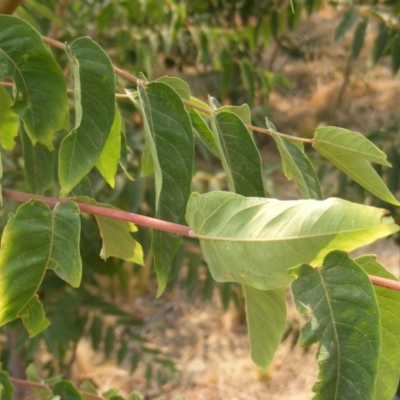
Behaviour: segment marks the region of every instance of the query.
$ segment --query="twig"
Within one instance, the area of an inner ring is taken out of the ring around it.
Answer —
[[[110,208],[85,203],[75,202],[77,204],[81,211],[89,214],[102,216],[119,220],[130,222],[150,228],[160,230],[179,235],[195,238],[197,237],[191,229],[187,226],[169,222],[149,217]],[[24,193],[6,189],[2,189],[3,197],[12,200],[19,202],[25,202],[32,199],[39,200],[52,207],[59,203],[64,203],[68,201],[74,201],[73,198],[60,199]],[[383,287],[398,291],[400,291],[400,282],[371,275],[369,277],[374,285]]]
[[[370,275],[369,276],[369,277],[374,286],[379,286],[383,287],[397,291],[400,291],[400,282],[398,281],[391,280],[376,276]]]
[[[134,223],[138,225],[160,230],[179,235],[191,237],[195,237],[190,228],[186,226],[145,216],[114,209],[106,207],[78,202],[75,202],[82,212],[94,215],[102,216],[110,218]],[[26,202],[32,199],[41,201],[49,206],[54,207],[58,203],[64,203],[70,201],[74,201],[73,198],[60,199],[24,193],[6,189],[3,189],[3,197],[12,200],[19,202]]]
[[[114,66],[113,65],[114,72],[118,75],[136,84],[140,84],[146,86],[146,82],[123,70]],[[208,115],[213,116],[216,114],[214,110],[207,109],[200,106],[184,99],[182,99],[183,103],[187,106]],[[52,46],[60,49],[65,51],[65,44],[53,39],[46,37],[42,37],[44,42]],[[296,137],[276,132],[278,135],[284,139],[289,139],[303,142],[304,143],[313,143],[316,141],[313,139],[309,139]],[[253,131],[258,132],[263,134],[272,135],[272,130],[260,128],[249,124],[245,124],[247,128]]]

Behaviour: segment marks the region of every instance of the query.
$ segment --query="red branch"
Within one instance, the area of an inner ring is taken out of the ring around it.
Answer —
[[[181,225],[149,217],[110,208],[85,203],[75,202],[77,204],[81,211],[89,214],[102,216],[115,219],[134,223],[138,225],[184,236],[193,237],[197,237],[188,226]],[[19,202],[26,202],[32,199],[39,200],[52,207],[53,207],[57,204],[69,201],[73,201],[73,199],[60,199],[24,193],[6,189],[2,189],[3,197],[12,200]],[[369,278],[374,285],[379,286],[398,291],[400,291],[400,282],[379,277],[370,275]]]
[[[194,237],[194,234],[191,234],[191,229],[187,226],[177,224],[157,219],[136,214],[110,208],[85,203],[75,202],[77,204],[81,211],[89,214],[102,216],[110,218],[134,223],[138,225],[160,230],[179,235]],[[53,207],[57,204],[73,200],[74,199],[60,199],[36,195],[24,193],[6,189],[3,189],[3,197],[12,200],[19,202],[26,202],[32,199],[41,201],[49,206]]]

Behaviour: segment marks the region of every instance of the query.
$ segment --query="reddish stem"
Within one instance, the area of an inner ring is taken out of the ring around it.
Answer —
[[[77,204],[81,211],[89,214],[102,216],[110,218],[134,223],[146,227],[164,231],[178,235],[194,237],[194,235],[190,233],[191,229],[187,226],[182,225],[157,219],[106,207],[83,203],[75,202]],[[38,200],[52,207],[59,203],[63,203],[74,199],[60,199],[36,195],[24,193],[6,189],[3,189],[3,197],[12,200],[19,202],[26,202],[32,199]]]
[[[136,223],[135,224],[184,236],[193,237],[197,237],[190,228],[186,226],[165,221],[132,213],[114,209],[85,203],[75,202],[77,204],[81,211],[89,214],[102,216],[119,220]],[[12,200],[20,202],[25,202],[34,199],[39,200],[52,207],[59,203],[63,203],[69,201],[73,201],[73,199],[60,199],[24,193],[6,189],[2,189],[3,197]],[[398,291],[400,291],[400,282],[370,275],[369,278],[374,285],[383,287]]]
[[[369,277],[374,286],[379,286],[383,287],[397,291],[400,291],[400,282],[398,281],[391,280],[376,276],[372,275],[369,275]]]

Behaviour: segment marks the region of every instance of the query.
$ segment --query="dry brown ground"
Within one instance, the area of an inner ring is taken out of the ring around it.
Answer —
[[[311,388],[316,379],[315,348],[307,352],[297,346],[291,347],[293,335],[282,343],[269,370],[264,374],[251,362],[246,328],[234,310],[223,313],[216,294],[212,303],[204,304],[199,300],[188,300],[183,289],[178,286],[171,297],[154,300],[154,288],[147,296],[135,299],[129,307],[131,311],[147,315],[148,337],[176,362],[180,372],[176,379],[160,388],[154,386],[146,387],[143,369],[129,377],[127,372],[103,361],[91,352],[87,343],[82,342],[79,348],[78,359],[74,374],[77,379],[91,378],[102,390],[115,386],[120,387],[127,393],[135,389],[144,391],[149,399],[155,399],[161,396],[166,400],[182,395],[191,400],[256,400],[260,399],[281,400],[309,400],[312,396]],[[284,59],[276,61],[282,63],[281,70],[293,80],[295,92],[290,96],[274,92],[271,97],[271,116],[280,132],[307,135],[320,123],[327,123],[345,127],[364,133],[388,122],[391,115],[399,115],[400,81],[390,75],[388,68],[382,67],[371,69],[367,62],[368,50],[353,66],[353,72],[339,104],[338,97],[344,78],[343,73],[347,62],[346,47],[346,41],[337,49],[332,43],[328,54],[306,65],[300,62],[288,62]],[[389,241],[383,240],[365,252],[377,253],[380,261],[400,277],[400,261],[399,248]],[[330,39],[338,17],[326,8],[321,14],[307,21],[300,29],[299,34],[316,29],[325,30]],[[283,184],[278,187],[278,197],[283,198],[294,197],[296,192]],[[302,321],[289,303],[289,319],[296,328]]]

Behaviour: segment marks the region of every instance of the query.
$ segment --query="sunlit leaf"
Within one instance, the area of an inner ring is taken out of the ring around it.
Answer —
[[[190,194],[193,171],[194,153],[194,138],[190,118],[179,95],[168,85],[162,82],[155,82],[143,86],[139,84],[139,101],[144,120],[146,143],[150,151],[154,165],[156,197],[156,217],[170,222],[183,223],[186,204]],[[171,262],[179,247],[181,237],[157,230],[153,230],[152,237],[152,246],[155,269],[157,273],[159,287],[158,296],[163,292],[167,283],[167,277]]]
[[[319,342],[317,357],[319,368],[318,382],[314,385],[313,390],[317,395],[313,398],[318,400],[351,399],[373,399],[375,379],[377,373],[380,345],[380,328],[379,311],[372,285],[367,275],[345,252],[335,251],[325,257],[322,268],[314,268],[305,264],[292,270],[293,274],[297,277],[292,283],[292,291],[297,309],[308,316],[310,320],[303,328],[301,333],[300,342],[303,347],[308,347],[312,344]]]
[[[136,226],[132,223],[127,222],[100,216],[95,216],[98,223],[103,243],[100,255],[105,260],[111,256],[119,258],[139,264],[144,266],[142,246],[131,237],[131,232],[136,232],[137,230]]]
[[[12,101],[5,88],[0,86],[0,145],[6,150],[10,151],[14,148],[15,144],[14,140],[18,134],[18,119],[12,110]]]
[[[280,342],[285,327],[286,315],[286,295],[285,288],[281,288],[267,291],[262,291],[244,284],[244,294],[246,305],[246,311],[252,360],[263,369],[267,369],[271,362]]]
[[[313,145],[323,156],[330,160],[333,164],[356,182],[368,190],[377,197],[392,204],[399,205],[400,204],[390,191],[377,173],[368,161],[374,162],[386,166],[390,166],[386,159],[386,154],[382,152],[371,142],[359,133],[340,128],[330,127],[325,127],[316,129],[314,137],[316,140]]]
[[[0,77],[8,77],[14,80],[16,87],[14,99],[13,111],[22,119],[26,130],[33,143],[39,142],[52,150],[54,133],[63,127],[65,115],[67,111],[67,96],[65,79],[59,66],[47,48],[38,32],[25,22],[13,16],[0,15]]]
[[[115,181],[115,175],[117,171],[121,149],[121,116],[119,111],[117,110],[115,114],[114,122],[103,149],[100,155],[95,164],[95,165],[101,174],[110,186],[114,189]]]
[[[81,38],[74,41],[71,46],[67,48],[67,53],[70,59],[74,80],[75,110],[75,128],[62,141],[59,154],[59,166],[58,170],[61,189],[60,197],[65,197],[75,185],[79,183],[93,167],[101,154],[108,138],[115,119],[115,78],[112,64],[109,58],[102,48],[89,38]]]
[[[378,369],[378,373],[375,385],[375,393],[374,400],[391,400],[395,394],[398,384],[400,372],[400,292],[382,287],[374,286],[375,292],[379,309],[381,326],[381,348]],[[388,279],[397,281],[398,279],[393,275],[377,261],[375,256],[368,255],[356,258],[354,261],[364,269],[366,273]]]
[[[203,253],[214,279],[220,282],[234,281],[252,286],[261,290],[269,290],[284,286],[292,279],[286,270],[302,263],[318,265],[326,254],[335,249],[350,251],[398,231],[398,227],[391,218],[386,217],[386,210],[361,205],[335,198],[322,201],[312,200],[280,201],[275,199],[246,198],[233,193],[221,192],[212,192],[202,195],[193,193],[188,204],[186,219],[194,234],[199,237]]]

